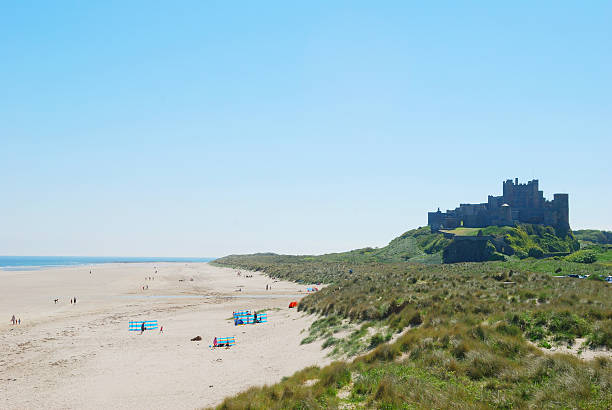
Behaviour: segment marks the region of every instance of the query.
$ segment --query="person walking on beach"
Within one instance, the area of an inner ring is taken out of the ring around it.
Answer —
[[[70,304],[72,304],[72,298],[70,298]]]
[[[21,321],[20,322],[20,317],[18,320],[18,324],[20,325]]]
[[[73,298],[73,303],[76,304],[76,297]]]
[[[14,326],[16,321],[15,315],[12,315],[11,321]]]
[[[143,334],[146,329],[145,324],[145,323],[143,320],[141,327],[141,335]]]

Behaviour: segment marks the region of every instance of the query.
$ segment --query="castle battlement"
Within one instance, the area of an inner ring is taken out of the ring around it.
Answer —
[[[545,200],[543,193],[539,188],[539,181],[535,179],[524,183],[519,183],[517,178],[513,180],[509,179],[503,182],[503,196],[497,196],[489,195],[487,203],[473,204],[462,204],[457,208],[443,212],[428,212],[428,224],[433,230],[446,229],[453,229],[460,226],[469,227],[484,227],[493,225],[504,226],[510,226],[520,223],[544,224],[563,229],[569,229],[569,195],[561,193],[554,194],[553,200]]]

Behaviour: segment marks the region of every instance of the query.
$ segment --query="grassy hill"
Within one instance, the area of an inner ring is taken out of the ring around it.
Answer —
[[[268,262],[272,260],[281,263],[314,262],[354,264],[360,263],[383,262],[381,263],[399,262],[442,263],[441,251],[450,243],[450,239],[445,239],[441,233],[431,233],[429,226],[416,229],[411,230],[394,239],[386,246],[382,248],[373,248],[369,247],[345,252],[320,255],[301,255],[297,256],[287,255],[279,255],[267,253],[248,255],[250,262]],[[224,261],[239,259],[240,255],[231,255],[219,260]]]
[[[553,227],[538,225],[522,224],[514,227],[504,226],[491,226],[480,229],[470,228],[465,234],[470,236],[479,235],[491,237],[490,246],[482,259],[475,261],[499,260],[501,255],[510,256],[515,256],[521,259],[529,257],[540,258],[546,256],[559,256],[569,254],[576,251],[580,248],[579,242],[574,238],[571,232],[557,232]],[[446,257],[445,262],[471,261],[468,259],[450,260]],[[459,231],[456,236],[462,236],[464,232]],[[467,257],[467,251],[463,251]]]
[[[481,261],[500,260],[514,255],[519,258],[552,256],[569,254],[579,249],[579,244],[571,233],[557,234],[553,228],[539,225],[521,225],[514,227],[460,228],[444,232],[454,234],[460,237],[483,235],[492,237],[491,242],[475,243],[461,243],[457,240],[446,238],[443,233],[432,233],[429,225],[408,231],[391,241],[387,246],[380,248],[367,247],[346,252],[321,255],[311,255],[295,256],[268,254],[251,255],[248,263],[274,261],[280,263],[317,262],[349,264],[372,263],[414,262],[428,264],[433,264],[468,261],[476,262]],[[234,255],[225,258],[239,258]]]
[[[309,367],[272,386],[255,387],[225,401],[218,407],[224,409],[251,408],[538,408],[612,408],[612,361],[608,358],[586,361],[567,355],[550,353],[550,347],[579,345],[581,350],[612,348],[612,287],[603,281],[553,277],[552,272],[606,274],[606,269],[598,263],[585,265],[560,258],[534,259],[512,258],[505,262],[467,263],[440,265],[394,262],[342,263],[316,260],[311,257],[291,257],[261,254],[248,257],[221,258],[221,262],[256,264],[272,276],[299,281],[331,283],[326,288],[301,300],[299,310],[321,316],[304,336],[303,344],[319,339],[339,361],[323,368]],[[397,242],[416,237],[413,232]]]

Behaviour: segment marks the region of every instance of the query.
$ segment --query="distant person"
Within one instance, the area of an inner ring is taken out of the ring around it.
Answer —
[[[77,301],[75,296],[73,299],[73,303],[76,304],[76,300]]]
[[[161,326],[160,329],[160,333],[163,333],[163,326]]]
[[[72,298],[70,298],[70,304],[74,303],[72,302]]]
[[[11,321],[14,326],[16,321],[15,315],[12,315]]]
[[[54,302],[56,305],[59,299],[57,297],[55,300],[54,298]]]
[[[20,325],[21,321],[20,322],[20,317],[18,320],[18,324]]]
[[[143,334],[146,329],[145,324],[145,323],[143,320],[141,327],[141,334]]]

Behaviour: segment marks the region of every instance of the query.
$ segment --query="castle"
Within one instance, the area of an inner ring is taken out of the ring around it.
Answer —
[[[428,212],[428,224],[433,231],[444,229],[453,229],[457,227],[484,227],[492,225],[505,226],[510,226],[520,223],[540,224],[553,226],[562,229],[569,229],[569,217],[568,194],[554,194],[554,198],[551,202],[544,198],[543,191],[538,190],[538,180],[532,180],[525,184],[519,184],[517,177],[514,182],[510,179],[503,182],[503,196],[488,196],[488,202],[477,204],[461,204],[458,208],[444,212]]]

